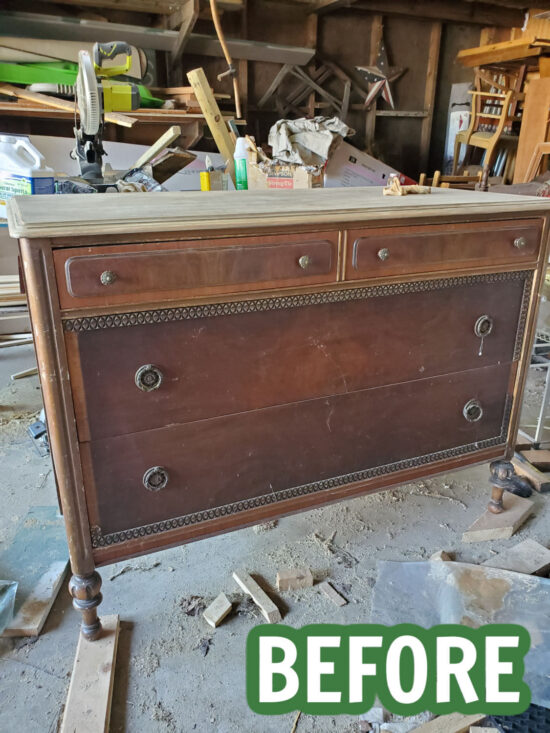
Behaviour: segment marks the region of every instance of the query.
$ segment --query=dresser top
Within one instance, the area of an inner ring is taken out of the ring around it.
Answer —
[[[550,200],[536,197],[434,188],[430,195],[409,195],[402,197],[383,196],[382,187],[365,187],[278,191],[183,192],[114,194],[18,196],[8,202],[8,223],[11,236],[28,238],[141,233],[163,231],[218,229],[222,227],[243,228],[308,224],[333,224],[382,220],[395,225],[403,218],[467,216],[510,214],[518,215],[544,213],[550,210]]]

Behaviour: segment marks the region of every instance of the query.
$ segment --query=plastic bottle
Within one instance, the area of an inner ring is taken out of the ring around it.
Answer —
[[[53,169],[46,166],[44,157],[31,143],[28,137],[7,135],[0,135],[0,218],[6,218],[6,204],[9,199],[17,195],[44,194],[55,194],[54,175]]]
[[[248,153],[247,142],[244,137],[237,138],[234,156],[235,168],[236,190],[248,190],[247,169],[247,165]]]

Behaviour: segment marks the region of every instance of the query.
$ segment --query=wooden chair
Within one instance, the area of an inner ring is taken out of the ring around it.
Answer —
[[[512,122],[518,119],[509,112],[515,92],[511,90],[504,92],[487,92],[477,90],[468,92],[472,95],[472,110],[469,128],[456,134],[453,165],[453,175],[457,175],[459,158],[462,144],[468,146],[465,161],[469,156],[470,148],[476,147],[486,150],[484,166],[490,170],[495,162],[499,143],[504,143],[508,146],[513,147],[517,146],[518,136],[508,132]]]

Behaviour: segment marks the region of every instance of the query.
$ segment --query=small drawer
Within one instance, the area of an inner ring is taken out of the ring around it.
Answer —
[[[62,308],[162,301],[184,297],[289,287],[299,284],[319,284],[336,280],[338,232],[198,241],[184,241],[142,245],[97,246],[79,250],[57,250],[54,255]]]
[[[425,227],[387,228],[372,230],[361,229],[348,231],[345,279],[352,280],[365,278],[430,272],[445,269],[453,270],[473,266],[528,263],[536,261],[540,244],[542,223],[539,219],[501,222],[472,222],[465,224],[450,224]]]

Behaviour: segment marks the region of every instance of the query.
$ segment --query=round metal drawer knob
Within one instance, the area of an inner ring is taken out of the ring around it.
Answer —
[[[309,255],[303,255],[299,258],[298,262],[299,266],[303,269],[307,269],[310,265],[311,263],[311,259]]]
[[[513,243],[514,245],[517,249],[521,249],[525,247],[527,245],[527,241],[525,237],[524,236],[520,236],[520,237],[515,238]]]
[[[112,271],[107,271],[101,272],[100,278],[101,284],[106,286],[114,283],[117,278],[116,274]]]
[[[486,315],[481,315],[477,320],[474,327],[474,334],[480,338],[484,338],[490,334],[493,330],[494,322],[490,316]]]
[[[168,482],[169,476],[165,468],[159,466],[155,466],[146,471],[143,477],[143,483],[146,489],[150,491],[155,492],[165,488]]]
[[[135,385],[141,390],[147,392],[155,390],[161,386],[163,379],[163,374],[157,367],[151,364],[141,366],[136,372],[135,377]]]
[[[388,248],[381,248],[377,253],[378,258],[382,261],[386,261],[390,256],[390,252]]]
[[[482,418],[483,414],[483,410],[481,405],[479,401],[475,399],[470,399],[465,405],[463,409],[463,414],[465,418],[468,422],[477,422]]]

